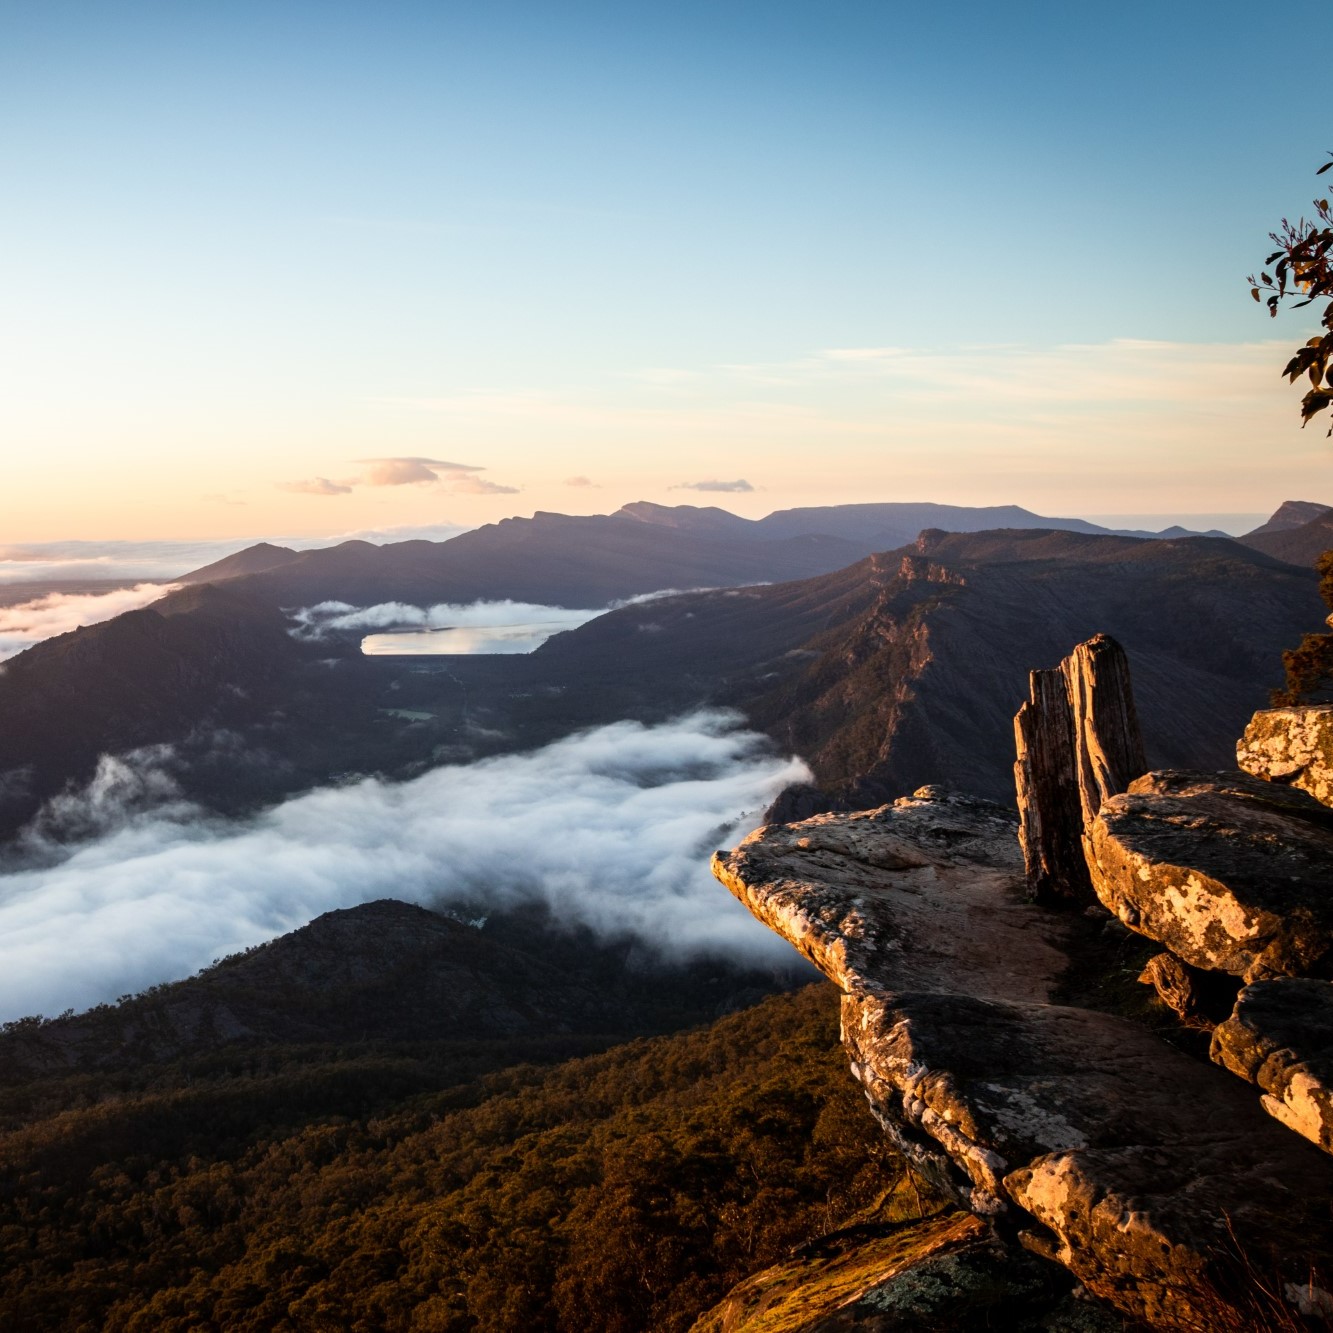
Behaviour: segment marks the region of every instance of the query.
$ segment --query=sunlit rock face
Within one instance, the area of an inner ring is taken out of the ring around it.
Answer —
[[[1263,710],[1255,714],[1236,747],[1237,765],[1251,775],[1277,783],[1287,783],[1304,790],[1324,805],[1333,806],[1333,704]]]
[[[1088,830],[1089,866],[1099,900],[1127,926],[1155,940],[1193,967],[1226,972],[1249,981],[1279,976],[1329,975],[1333,968],[1333,898],[1327,890],[1333,879],[1333,815],[1309,796],[1238,774],[1211,774],[1151,773],[1131,784],[1128,791],[1107,801]]]
[[[1233,1015],[1215,1028],[1211,1051],[1213,1060],[1263,1089],[1263,1108],[1288,1127],[1333,1153],[1333,982],[1308,979],[1285,979],[1251,984],[1240,993]]]
[[[1333,1163],[1264,1113],[1248,1089],[1216,1066],[1191,1058],[1127,1018],[1057,1002],[1070,963],[1071,917],[1027,902],[1014,820],[998,806],[929,788],[876,811],[818,816],[800,823],[763,828],[714,862],[714,873],[758,917],[791,941],[843,990],[843,1040],[874,1112],[916,1168],[979,1214],[1014,1220],[1029,1248],[1067,1266],[1089,1290],[1130,1316],[1161,1328],[1249,1327],[1243,1263],[1271,1264],[1294,1289],[1309,1281],[1312,1261],[1333,1251]]]

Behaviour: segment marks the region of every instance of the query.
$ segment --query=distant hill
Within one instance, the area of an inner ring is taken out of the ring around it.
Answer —
[[[1312,503],[1288,501],[1284,503],[1268,522],[1238,539],[1245,545],[1295,565],[1310,568],[1323,552],[1333,547],[1333,509]]]
[[[413,904],[384,900],[323,914],[298,930],[216,964],[192,978],[155,987],[142,995],[41,1024],[18,1022],[0,1034],[0,1088],[100,1071],[150,1079],[152,1067],[213,1060],[225,1047],[273,1049],[375,1042],[447,1042],[472,1065],[480,1052],[486,1065],[533,1058],[547,1042],[555,1056],[712,1019],[813,975],[795,953],[787,970],[755,970],[713,959],[669,966],[650,963],[632,940],[601,941],[585,928],[565,928],[533,912],[491,916],[471,925]],[[494,1047],[516,1043],[496,1061]]]
[[[583,517],[539,512],[529,519],[509,518],[437,543],[419,540],[379,545],[353,540],[328,548],[278,554],[283,548],[250,548],[204,569],[185,575],[181,582],[243,580],[248,593],[277,606],[306,606],[330,599],[363,605],[394,601],[417,605],[504,599],[570,607],[594,607],[660,589],[743,584],[803,577],[841,567],[867,553],[864,544],[815,533],[770,540],[724,522],[672,526],[623,513]]]
[[[262,542],[183,575],[173,581],[179,584],[195,584],[221,581],[280,568],[298,559],[300,554],[293,549]]]
[[[1317,502],[1288,500],[1282,503],[1266,522],[1245,535],[1245,539],[1296,529],[1329,512],[1333,507]]]

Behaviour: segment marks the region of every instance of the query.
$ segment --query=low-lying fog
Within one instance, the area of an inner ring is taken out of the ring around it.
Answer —
[[[790,959],[789,948],[761,926],[712,879],[706,864],[712,850],[735,844],[784,784],[809,778],[801,761],[776,756],[764,738],[738,729],[736,717],[714,710],[653,727],[625,721],[567,738],[538,751],[436,769],[401,785],[367,779],[297,797],[244,824],[222,822],[174,799],[159,753],[107,761],[88,791],[53,804],[27,837],[27,861],[0,875],[0,1019],[84,1008],[160,982],[189,975],[218,958],[296,928],[326,911],[390,896],[430,906],[458,905],[473,913],[538,903],[607,935],[631,932],[667,955],[720,953],[753,961]],[[94,827],[101,833],[76,845],[60,844],[61,831]],[[142,809],[146,790],[158,803]]]
[[[395,602],[360,608],[339,601],[326,602],[291,613],[297,627],[292,632],[305,640],[319,640],[335,632],[380,630],[363,638],[360,649],[367,655],[436,655],[517,654],[530,652],[554,634],[577,627],[612,608],[576,609],[503,600],[421,607]]]

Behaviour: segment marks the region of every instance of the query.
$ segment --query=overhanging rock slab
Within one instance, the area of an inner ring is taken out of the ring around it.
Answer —
[[[1130,1315],[1167,1328],[1212,1328],[1220,1309],[1242,1321],[1249,1316],[1228,1284],[1245,1262],[1274,1263],[1295,1283],[1309,1280],[1311,1260],[1333,1253],[1333,1163],[1264,1114],[1244,1086],[1209,1064],[1192,1059],[1125,1018],[1053,1003],[1065,967],[1065,920],[1026,901],[1013,821],[1000,807],[927,790],[879,810],[762,829],[713,863],[718,878],[758,916],[799,948],[843,990],[843,1039],[875,1112],[906,1153],[978,1211],[1011,1216],[1032,1229],[1032,1246],[1065,1263],[1094,1292]]]

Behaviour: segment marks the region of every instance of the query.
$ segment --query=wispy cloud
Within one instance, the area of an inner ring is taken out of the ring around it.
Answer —
[[[709,480],[694,482],[681,482],[669,488],[677,491],[682,489],[703,492],[734,493],[750,493],[756,489],[747,481],[743,479],[731,481]]]
[[[580,475],[566,479],[563,485],[573,488],[594,488],[601,489],[598,485],[585,476]]]
[[[703,713],[655,727],[623,722],[571,737],[532,753],[437,769],[401,785],[371,779],[298,797],[243,825],[226,825],[173,805],[170,784],[109,772],[87,797],[100,803],[94,820],[83,820],[77,798],[48,818],[43,837],[102,828],[102,835],[71,849],[48,845],[41,865],[0,875],[0,1019],[81,1008],[196,970],[213,960],[297,927],[322,912],[388,896],[433,906],[457,904],[482,913],[539,904],[608,936],[631,934],[668,955],[715,954],[754,960],[788,958],[791,952],[712,880],[706,865],[711,850],[736,842],[781,787],[807,775],[802,763],[774,755],[764,738],[736,730],[733,716]],[[159,788],[169,803],[164,813],[142,809],[141,794]],[[116,824],[113,796],[118,790],[133,804]]]
[[[323,477],[316,477],[311,479],[282,483],[278,483],[278,489],[293,493],[327,496],[344,495],[352,492],[352,485],[334,481]]]
[[[519,488],[494,482],[475,476],[464,476],[444,479],[443,484],[446,491],[456,494],[491,495],[510,494],[519,494]]]
[[[380,457],[354,460],[368,466],[359,483],[369,486],[394,486],[412,484],[433,484],[443,476],[452,477],[484,471],[480,467],[424,457]]]

